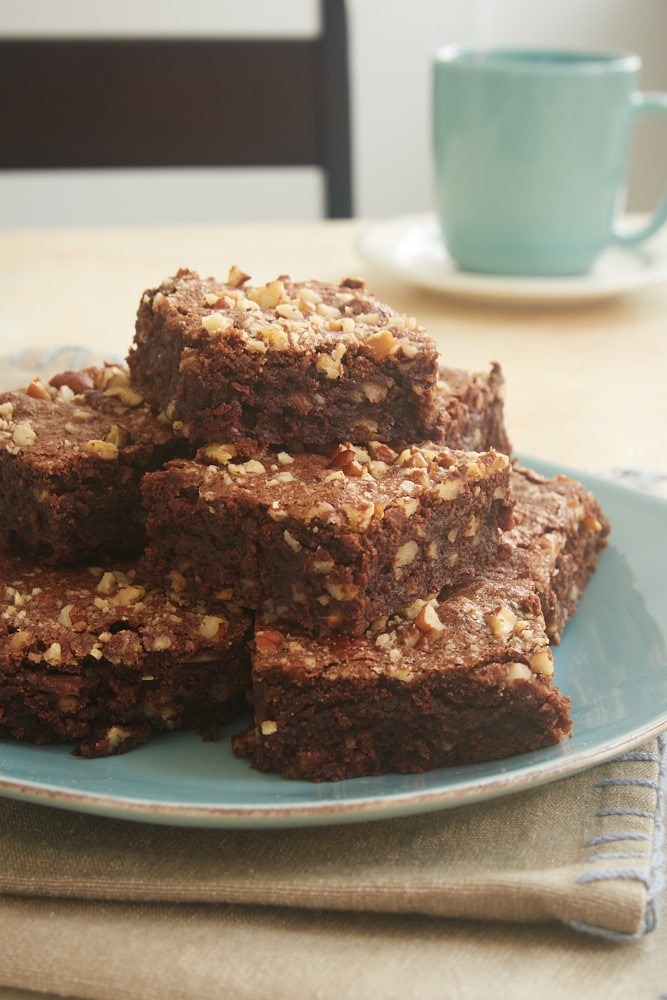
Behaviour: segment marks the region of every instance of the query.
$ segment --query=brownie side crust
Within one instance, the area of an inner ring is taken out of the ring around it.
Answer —
[[[402,316],[370,294],[361,280],[347,279],[338,285],[319,282],[295,282],[284,275],[262,286],[250,285],[248,276],[234,267],[224,283],[185,269],[142,296],[138,311],[133,344],[127,358],[133,381],[155,408],[164,411],[173,422],[174,431],[196,444],[233,443],[239,454],[250,456],[272,446],[321,449],[340,441],[415,441],[429,439],[435,425],[434,390],[438,372],[437,349],[433,340],[409,317]]]
[[[395,772],[414,773],[451,765],[498,759],[556,744],[570,733],[569,702],[552,683],[553,663],[538,596],[529,582],[496,582],[478,578],[443,600],[417,600],[401,614],[380,622],[360,637],[332,637],[318,642],[298,632],[278,628],[259,617],[255,633],[253,670],[254,726],[233,740],[233,751],[261,771],[276,771],[286,778],[325,781]]]
[[[220,594],[318,635],[336,631],[359,634],[376,618],[400,608],[413,598],[471,578],[497,554],[502,530],[509,525],[511,510],[509,458],[503,454],[462,452],[427,443],[397,452],[383,445],[365,448],[342,444],[330,455],[279,453],[239,463],[225,446],[202,449],[199,456],[212,462],[177,461],[145,477],[143,486],[149,541],[141,568],[151,579],[203,594]]]
[[[440,366],[435,390],[436,422],[431,438],[452,448],[474,451],[483,451],[491,448],[509,455],[513,452],[504,421],[505,380],[500,365],[494,361],[488,373],[474,372]]]
[[[145,541],[144,518],[140,500],[140,481],[145,471],[156,468],[183,451],[183,442],[176,440],[167,422],[157,419],[139,392],[130,385],[127,371],[123,366],[108,365],[54,376],[49,385],[35,379],[26,389],[0,394],[0,548],[26,553],[51,563],[70,563],[112,553],[115,557],[138,548]]]
[[[236,718],[247,705],[245,698],[249,682],[248,640],[253,623],[249,614],[230,604],[191,602],[176,594],[150,587],[138,577],[134,563],[102,567],[51,568],[4,554],[0,560],[0,736],[41,744],[75,742],[79,756],[96,757],[124,752],[145,741],[155,731],[193,728],[214,739],[220,724]]]
[[[535,584],[541,601],[548,634],[552,643],[558,644],[564,629],[576,610],[580,599],[598,564],[600,555],[607,545],[610,524],[597,499],[577,481],[562,474],[549,479],[527,468],[515,466],[512,472],[512,493],[515,503],[512,528],[504,534],[496,569],[499,575],[531,579]]]

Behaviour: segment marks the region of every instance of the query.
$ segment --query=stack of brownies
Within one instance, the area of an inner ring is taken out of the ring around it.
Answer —
[[[569,702],[553,683],[553,652],[606,543],[609,525],[594,497],[569,477],[546,479],[512,462],[503,420],[503,377],[496,363],[486,376],[441,367],[434,341],[411,318],[397,314],[351,278],[337,285],[280,278],[258,287],[234,267],[224,283],[183,270],[142,297],[127,365],[70,372],[0,396],[0,534],[2,577],[0,632],[0,736],[37,742],[74,742],[83,757],[123,752],[163,729],[194,728],[213,739],[222,724],[252,713],[251,725],[232,739],[233,750],[259,770],[315,781],[404,772],[500,758],[556,743],[570,732]]]

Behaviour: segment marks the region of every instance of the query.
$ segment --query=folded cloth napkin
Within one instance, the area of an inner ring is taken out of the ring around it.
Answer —
[[[560,781],[497,799],[455,809],[390,819],[325,827],[261,830],[198,829],[155,825],[83,814],[7,799],[0,803],[0,909],[4,949],[0,983],[104,998],[111,996],[121,973],[126,997],[171,996],[170,992],[146,992],[146,971],[141,972],[139,992],[133,993],[127,958],[161,932],[175,955],[197,931],[202,910],[215,912],[226,937],[247,924],[278,928],[354,927],[390,929],[399,914],[413,927],[432,927],[445,917],[521,923],[558,921],[574,929],[617,940],[639,939],[654,928],[662,880],[663,798],[667,765],[667,740],[661,738],[605,764]],[[264,987],[238,996],[284,996],[274,985],[262,956],[247,943],[242,950],[255,978],[263,971]],[[95,967],[101,979],[95,988],[91,980]],[[221,957],[215,950],[210,957],[215,967]],[[63,945],[62,928],[71,928]],[[306,959],[297,948],[293,959]]]
[[[606,936],[637,937],[653,929],[655,900],[661,885],[662,841],[662,787],[667,764],[663,738],[596,768],[540,788],[452,810],[329,827],[233,830],[171,827],[87,815],[10,800],[0,801],[0,892],[18,896],[142,902],[236,903],[519,921],[557,921]]]
[[[664,916],[656,932],[629,947],[572,932],[560,925],[494,923],[408,915],[306,911],[294,908],[183,904],[114,904],[61,901],[47,906],[43,902],[13,897],[0,901],[2,936],[2,978],[20,988],[0,989],[0,1000],[45,1000],[45,994],[101,1000],[287,1000],[536,1000],[663,1000],[667,995],[667,928]]]

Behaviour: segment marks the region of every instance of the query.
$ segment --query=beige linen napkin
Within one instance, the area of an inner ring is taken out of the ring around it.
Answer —
[[[415,955],[452,930],[451,917],[504,922],[515,929],[491,934],[523,938],[521,925],[556,921],[582,932],[606,951],[615,946],[609,941],[640,939],[655,927],[662,872],[662,808],[667,762],[667,741],[662,738],[594,769],[543,787],[460,808],[393,819],[326,827],[262,830],[198,829],[145,824],[80,814],[8,799],[0,802],[0,915],[4,957],[0,971],[0,983],[107,1000],[122,983],[125,997],[218,997],[210,982],[236,967],[240,982],[255,985],[226,997],[335,996],[327,992],[287,993],[275,980],[272,956],[279,946],[291,948],[293,961],[309,963],[308,939],[333,959],[348,948],[356,955],[355,927],[382,956],[395,936],[421,939]],[[198,957],[192,992],[181,985],[175,993],[163,974],[178,954]],[[221,950],[198,951],[218,926]],[[160,949],[165,957],[151,972],[142,962],[154,963]],[[555,941],[568,940],[557,929]]]
[[[660,789],[665,781],[665,741],[661,739],[601,766],[544,787],[460,808],[393,819],[322,827],[256,830],[200,829],[146,824],[87,815],[10,800],[0,801],[0,892],[17,896],[139,902],[191,902],[255,904],[519,921],[557,921],[607,936],[635,937],[653,929],[655,898],[661,885],[662,803]]]
[[[0,1000],[43,1000],[47,990],[90,1000],[417,1000],[661,1000],[667,997],[667,922],[664,915],[656,931],[629,947],[574,933],[561,925],[516,924],[450,920],[420,916],[196,904],[83,904],[66,900],[47,907],[36,901],[14,897],[0,902],[0,926],[2,930],[2,975],[13,984],[42,991],[38,994],[0,988]],[[29,970],[23,965],[27,948],[34,958]]]

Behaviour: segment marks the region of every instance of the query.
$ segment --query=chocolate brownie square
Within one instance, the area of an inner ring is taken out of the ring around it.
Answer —
[[[415,441],[428,439],[435,425],[434,388],[438,376],[437,345],[412,318],[399,315],[368,292],[363,282],[349,278],[337,285],[314,281],[296,282],[285,276],[257,287],[238,268],[233,267],[224,283],[185,269],[142,296],[138,311],[134,341],[127,359],[134,383],[155,408],[162,410],[173,423],[174,431],[196,444],[233,443],[239,455],[252,456],[272,446],[317,450],[342,441]]]
[[[433,598],[416,600],[400,614],[381,620],[361,636],[314,639],[297,630],[281,628],[259,616],[254,639],[253,686],[254,726],[233,739],[233,751],[261,771],[275,771],[287,778],[327,781],[397,772],[414,773],[446,766],[498,759],[556,744],[570,733],[569,702],[553,684],[553,662],[539,599],[530,582],[485,580],[481,576],[441,601]]]
[[[39,744],[73,742],[80,756],[93,757],[121,753],[145,741],[153,732],[189,728],[214,738],[221,723],[237,718],[247,706],[245,698],[249,682],[248,640],[252,625],[251,615],[232,605],[220,602],[187,601],[180,595],[149,586],[137,575],[135,564],[89,567],[44,568],[32,560],[5,554],[0,557],[0,736]]]
[[[0,393],[0,547],[32,555],[48,563],[71,563],[109,553],[116,555],[137,549],[144,543],[144,520],[140,500],[140,481],[144,472],[183,452],[183,442],[175,439],[168,422],[159,419],[132,385],[124,366],[108,365],[54,376],[48,385],[35,378],[26,389]]]
[[[143,487],[149,538],[142,565],[145,572],[158,582],[179,580],[184,588],[202,594],[223,593],[245,606],[273,614],[278,620],[299,624],[314,635],[337,631],[360,634],[374,619],[400,608],[413,598],[471,578],[497,554],[502,530],[508,526],[511,514],[509,457],[491,450],[483,453],[456,451],[434,444],[413,445],[398,453],[384,444],[365,448],[342,444],[329,455],[283,452],[238,462],[227,445],[202,448],[198,461],[176,461],[145,477]]]

